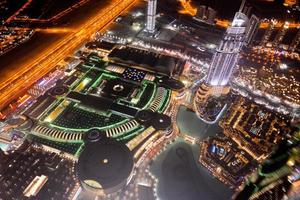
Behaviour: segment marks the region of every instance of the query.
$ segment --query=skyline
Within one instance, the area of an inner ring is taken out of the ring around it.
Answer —
[[[299,2],[295,0],[286,0],[278,2],[259,0],[202,1],[190,0],[147,0],[115,0],[111,1],[81,0],[23,0],[13,5],[6,0],[0,0],[1,21],[0,34],[0,179],[0,199],[37,200],[51,199],[94,200],[140,200],[192,200],[196,199],[215,200],[265,199],[269,200],[294,199],[299,195],[300,167],[299,125],[300,119],[300,36]]]

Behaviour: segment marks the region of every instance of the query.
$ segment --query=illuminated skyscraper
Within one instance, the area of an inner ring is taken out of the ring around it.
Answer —
[[[157,0],[148,0],[147,17],[146,31],[151,32],[149,33],[153,33],[155,30],[155,22],[156,12],[157,4]]]
[[[235,67],[238,60],[239,53],[244,43],[244,35],[247,27],[248,19],[246,15],[240,12],[236,12],[235,16],[231,26],[227,30],[224,38],[221,42],[216,52],[213,57],[213,60],[211,64],[206,78],[205,83],[211,86],[224,86],[228,85],[228,83]]]
[[[248,25],[248,17],[241,11],[244,10],[245,1],[244,0],[238,13],[236,13],[231,26],[227,29],[224,37],[217,49],[214,55],[206,77],[204,81],[200,86],[197,92],[194,100],[194,104],[195,110],[198,116],[204,121],[208,123],[215,123],[218,119],[224,110],[226,106],[225,101],[222,101],[221,98],[217,99],[216,97],[224,96],[228,93],[230,89],[229,84],[230,79],[236,67],[237,62],[239,57],[239,53],[245,43],[245,36]]]

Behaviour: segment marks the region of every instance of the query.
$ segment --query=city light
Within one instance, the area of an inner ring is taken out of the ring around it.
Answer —
[[[288,65],[284,63],[281,63],[279,67],[281,68],[279,69],[287,69],[288,67]]]
[[[240,0],[199,1],[185,0],[173,1],[151,0],[144,1],[130,0],[96,1],[92,0],[67,0],[53,1],[26,0],[13,4],[8,0],[2,0],[0,4],[0,79],[0,199],[74,200],[87,199],[119,200],[158,199],[180,199],[189,200],[200,199],[223,200],[298,199],[300,192],[300,68],[300,29],[298,1],[286,1],[262,0],[258,1]]]
[[[197,12],[197,8],[192,7],[191,2],[191,0],[181,0],[178,2],[180,2],[183,8],[183,9],[179,11],[179,13],[184,14],[188,14],[194,16],[195,16]]]

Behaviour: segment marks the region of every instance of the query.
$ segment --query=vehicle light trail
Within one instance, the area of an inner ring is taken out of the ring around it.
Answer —
[[[54,44],[49,47],[39,58],[35,58],[28,62],[23,66],[18,67],[23,70],[16,74],[12,75],[9,79],[4,82],[0,83],[0,110],[2,109],[19,96],[30,86],[36,81],[44,75],[51,71],[56,65],[68,55],[73,53],[76,49],[86,41],[98,30],[102,30],[121,13],[133,5],[138,0],[115,0],[110,3],[110,5],[98,12],[96,16],[89,19],[77,32],[71,33],[61,40]]]
[[[193,16],[195,16],[197,12],[197,8],[193,8],[191,4],[191,0],[180,0],[181,6],[182,4],[183,9],[179,11],[179,13],[184,14],[189,14]]]

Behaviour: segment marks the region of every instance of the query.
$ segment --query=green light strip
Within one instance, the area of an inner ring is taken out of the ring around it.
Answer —
[[[144,130],[144,127],[142,126],[138,126],[137,128],[130,130],[132,131],[127,132],[127,134],[122,134],[122,136],[116,137],[118,136],[113,136],[114,139],[115,137],[118,141],[122,140],[125,140],[130,139],[137,135],[142,131]]]
[[[58,125],[53,124],[49,124],[49,126],[55,128],[59,130],[67,131],[72,132],[70,131],[79,132],[85,132],[91,129],[94,129],[95,128],[99,130],[105,130],[113,128],[116,126],[118,126],[125,123],[129,121],[129,119],[124,119],[124,120],[114,124],[102,127],[93,127],[84,129],[80,129],[72,128],[62,127]]]
[[[166,108],[170,100],[170,97],[171,93],[168,89],[165,95],[164,94],[164,99],[160,106],[158,110],[158,112],[162,113]]]
[[[80,146],[75,154],[76,157],[79,157],[85,145],[84,144],[83,142],[81,146]]]
[[[82,143],[82,140],[64,140],[51,137],[41,134],[36,133],[34,132],[29,133],[31,134],[38,137],[46,139],[52,141],[66,143]],[[80,134],[79,132],[78,134]]]
[[[152,84],[154,85],[154,88],[151,96],[149,101],[147,103],[142,109],[144,109],[149,108],[151,103],[152,103],[155,98],[155,96],[157,92],[157,85],[156,84]]]

